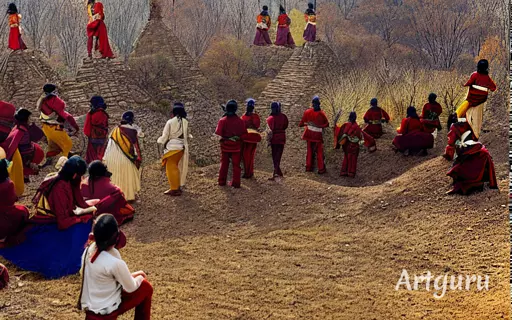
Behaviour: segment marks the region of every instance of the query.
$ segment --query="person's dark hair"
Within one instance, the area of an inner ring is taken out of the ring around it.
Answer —
[[[108,169],[106,165],[102,162],[98,160],[95,160],[89,164],[88,170],[89,176],[88,180],[89,182],[88,186],[91,194],[94,194],[94,187],[95,181],[102,177],[105,177],[110,178],[112,175],[112,173],[108,171]]]
[[[372,98],[370,102],[370,105],[373,107],[377,107],[378,105],[378,99],[376,98]]]
[[[231,100],[227,102],[226,107],[226,111],[225,116],[236,116],[236,113],[238,108],[238,104],[235,100]]]
[[[350,111],[349,117],[350,118],[348,118],[351,123],[355,123],[357,119],[357,115],[356,112],[352,111],[351,113]]]
[[[74,157],[69,158],[59,172],[58,177],[60,180],[69,181],[69,182],[74,180],[74,176],[82,177],[87,171],[87,164],[81,157],[77,156],[72,156]],[[81,179],[77,179],[79,183]]]
[[[17,5],[16,7],[15,3],[9,3],[8,7],[7,14],[17,14],[18,12]]]
[[[27,123],[32,113],[29,110],[22,108],[18,110],[15,115],[15,120],[19,123]]]
[[[314,110],[316,111],[320,111],[321,109],[321,105],[320,98],[317,96],[315,96],[312,100],[312,105]]]
[[[430,93],[428,97],[429,104],[430,103],[434,103],[436,102],[437,96],[435,93]]]
[[[314,8],[314,4],[312,3],[308,3],[308,8],[305,13],[309,15],[314,15],[315,13]]]
[[[1,161],[0,159],[0,183],[3,182],[4,182],[9,178],[8,167],[8,163],[6,159],[2,159]]]
[[[120,232],[117,222],[113,215],[109,214],[101,214],[94,222],[93,230],[94,240],[98,249],[98,252],[105,251],[116,244],[118,240]]]
[[[285,8],[281,5],[279,9],[280,13],[281,14],[285,14],[286,12]]]
[[[271,105],[271,115],[279,115],[281,112],[281,103],[279,102],[272,102]]]
[[[57,88],[58,87],[54,84],[48,83],[43,86],[43,90],[46,94],[50,94],[55,92]]]
[[[94,4],[95,2],[95,0],[88,0],[88,4]]]
[[[254,112],[255,104],[255,100],[251,98],[250,97],[247,101],[246,111],[245,115],[248,116],[252,115]]]
[[[174,116],[179,118],[180,119],[185,119],[187,118],[187,114],[186,112],[183,104],[179,102],[176,102],[173,107],[172,112]]]
[[[106,110],[107,109],[107,105],[102,96],[93,96],[90,100],[91,109],[93,110],[98,109],[102,109]]]
[[[489,64],[488,60],[484,59],[483,59],[479,61],[477,65],[477,72],[480,74],[488,75],[489,73]]]
[[[126,111],[122,116],[121,124],[133,124],[134,122],[134,116],[135,116],[133,111]]]
[[[264,5],[262,8],[263,11],[268,11],[269,9],[267,5]]]
[[[418,119],[419,117],[417,113],[416,108],[413,106],[409,106],[407,109],[407,117],[410,118],[414,118]]]

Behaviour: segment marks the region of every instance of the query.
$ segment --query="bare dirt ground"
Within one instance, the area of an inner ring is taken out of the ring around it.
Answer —
[[[379,140],[379,152],[360,154],[358,177],[353,180],[338,177],[342,156],[341,152],[328,151],[328,174],[323,176],[303,172],[305,145],[290,146],[285,152],[283,167],[286,177],[281,183],[267,181],[271,171],[269,155],[265,151],[258,155],[256,179],[244,182],[239,190],[216,186],[217,165],[192,170],[185,194],[180,198],[165,197],[166,179],[157,161],[147,162],[143,174],[143,191],[135,220],[123,227],[129,238],[128,246],[121,252],[132,271],[145,270],[154,286],[153,319],[498,319],[509,319],[509,251],[508,198],[507,129],[505,124],[503,132],[486,134],[482,137],[495,159],[500,191],[489,190],[466,197],[445,195],[451,181],[445,174],[451,164],[439,156],[445,145],[444,130],[440,135],[436,149],[427,157],[405,157],[390,150],[391,134]],[[48,281],[7,264],[12,275],[11,289],[0,292],[0,319],[83,319],[83,315],[74,309],[79,289],[79,276],[73,276],[55,281]],[[435,300],[432,291],[394,291],[403,268],[411,275],[431,271],[434,275],[485,274],[490,276],[489,291],[448,291],[443,299]]]

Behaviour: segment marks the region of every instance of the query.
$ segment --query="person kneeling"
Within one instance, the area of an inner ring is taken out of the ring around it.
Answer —
[[[407,117],[402,120],[400,128],[397,129],[398,136],[394,137],[393,144],[396,150],[406,155],[412,154],[423,155],[427,155],[427,149],[433,148],[434,144],[434,137],[431,133],[425,132],[424,126],[422,124],[414,106],[410,106],[407,110]]]
[[[82,278],[82,286],[77,306],[79,310],[86,310],[86,320],[105,319],[114,319],[130,310],[135,308],[134,320],[149,320],[150,318],[153,289],[150,283],[146,280],[147,276],[142,270],[131,274],[117,248],[121,248],[125,240],[113,215],[107,214],[102,214],[96,220],[93,227],[93,242],[88,246],[83,255],[81,272]]]

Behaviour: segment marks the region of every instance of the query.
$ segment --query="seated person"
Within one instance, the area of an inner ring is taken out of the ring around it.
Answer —
[[[102,214],[96,220],[93,227],[93,242],[87,247],[82,258],[82,286],[79,297],[79,308],[86,310],[86,319],[90,320],[103,319],[114,319],[130,310],[135,309],[134,319],[146,320],[150,319],[153,289],[145,274],[142,270],[131,274],[126,264],[122,259],[118,249],[122,240],[122,236],[115,218],[109,214]]]
[[[93,161],[89,166],[89,178],[81,183],[81,192],[83,197],[88,200],[98,199],[100,201],[95,205],[98,209],[98,211],[111,213],[116,219],[119,225],[120,224],[132,219],[135,211],[127,202],[120,188],[111,183],[110,178],[112,174],[108,170],[105,164],[100,161]]]
[[[434,142],[434,136],[430,133],[426,132],[418,116],[414,105],[407,108],[407,117],[402,120],[401,125],[397,130],[398,135],[393,139],[393,144],[397,151],[404,153],[404,155],[414,154],[425,155],[427,154],[427,149],[433,148]]]
[[[19,199],[16,195],[13,182],[9,179],[8,170],[7,171],[8,164],[7,160],[3,159],[0,162],[0,194],[2,195],[0,198],[0,246],[4,246],[15,245],[23,240],[23,228],[27,225],[29,217],[29,211],[24,205],[16,205],[15,202]]]

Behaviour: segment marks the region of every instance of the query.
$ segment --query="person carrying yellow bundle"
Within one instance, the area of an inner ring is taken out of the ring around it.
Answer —
[[[483,120],[483,110],[484,104],[487,100],[489,91],[495,92],[497,88],[495,83],[489,75],[489,64],[487,60],[483,59],[478,62],[477,67],[477,71],[473,73],[468,81],[464,86],[469,88],[468,94],[466,100],[458,107],[456,111],[458,118],[466,118],[476,137],[479,138]]]

